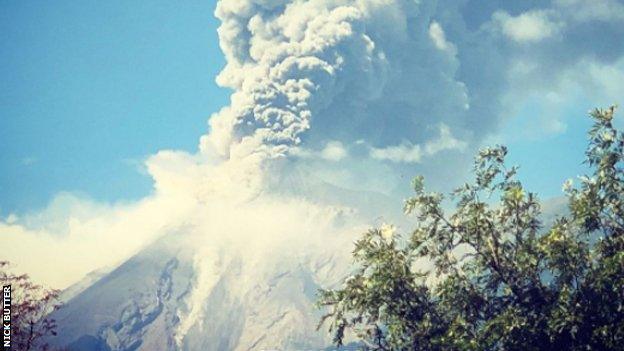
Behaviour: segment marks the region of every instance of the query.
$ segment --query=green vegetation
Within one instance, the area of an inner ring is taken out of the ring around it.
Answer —
[[[614,108],[591,112],[595,125],[590,129],[586,160],[592,174],[582,178],[576,187],[569,181],[564,185],[569,207],[546,229],[540,218],[540,203],[536,194],[526,191],[516,177],[516,168],[505,167],[506,148],[501,146],[480,151],[475,161],[473,182],[456,189],[447,199],[440,193],[426,192],[422,176],[413,180],[415,195],[405,202],[405,212],[417,218],[416,228],[403,238],[390,226],[369,230],[354,246],[355,273],[339,289],[320,291],[319,305],[328,310],[320,325],[328,324],[336,344],[341,346],[346,333],[353,333],[353,339],[374,350],[624,350],[624,135],[613,127]],[[446,214],[442,203],[448,199],[454,203],[455,211]]]

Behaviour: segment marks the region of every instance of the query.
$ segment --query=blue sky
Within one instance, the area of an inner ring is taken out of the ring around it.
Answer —
[[[161,149],[172,148],[192,151],[196,149],[199,136],[207,131],[207,117],[226,103],[230,93],[214,84],[214,78],[225,62],[219,49],[216,30],[218,23],[213,15],[214,3],[202,1],[188,1],[182,5],[168,1],[79,1],[31,2],[11,1],[3,2],[0,14],[0,76],[3,82],[0,89],[0,213],[22,212],[42,207],[59,191],[77,192],[104,201],[140,198],[151,190],[151,179],[139,171],[143,158]]]
[[[213,2],[195,1],[179,4],[166,1],[146,2],[113,1],[109,2],[82,1],[30,2],[4,2],[0,15],[0,75],[3,80],[0,91],[0,215],[29,212],[43,207],[59,192],[67,191],[105,202],[139,199],[152,191],[152,180],[142,169],[143,158],[162,149],[196,150],[199,137],[207,132],[207,118],[228,102],[229,91],[216,85],[214,79],[225,63],[216,32],[219,23],[213,14],[215,6]],[[522,180],[545,197],[559,195],[561,181],[582,172],[582,151],[585,144],[584,133],[590,122],[585,118],[587,110],[593,106],[613,102],[607,94],[590,96],[572,89],[567,94],[564,81],[554,104],[539,96],[522,98],[510,93],[508,99],[515,99],[499,126],[484,142],[501,142],[510,146],[510,161],[522,165]],[[493,5],[464,11],[468,20],[488,21],[497,7]],[[526,11],[528,5],[509,5],[509,18]],[[550,116],[561,124],[549,132],[548,125]],[[447,35],[453,39],[451,29]]]

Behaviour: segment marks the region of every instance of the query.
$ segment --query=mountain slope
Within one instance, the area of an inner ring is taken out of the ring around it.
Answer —
[[[315,330],[321,314],[313,307],[319,287],[330,287],[346,277],[354,237],[367,227],[361,219],[373,215],[350,210],[358,205],[369,209],[370,213],[382,213],[399,206],[385,195],[363,192],[354,197],[350,192],[322,182],[312,181],[303,182],[301,177],[295,174],[286,180],[295,191],[272,198],[266,197],[235,206],[233,210],[220,207],[199,206],[195,216],[189,216],[188,222],[150,244],[112,271],[95,273],[70,289],[65,296],[71,297],[54,315],[58,323],[58,336],[49,340],[53,345],[78,350],[322,350],[332,343],[325,330]]]
[[[336,259],[330,255],[316,258],[282,256],[262,267],[246,265],[241,257],[219,254],[215,250],[214,256],[188,245],[188,237],[176,233],[165,236],[143,250],[67,302],[54,316],[59,324],[59,335],[50,341],[56,346],[64,346],[72,350],[199,350],[320,349],[330,344],[325,335],[315,329],[319,314],[312,308],[317,289],[332,277],[343,276],[336,271]]]

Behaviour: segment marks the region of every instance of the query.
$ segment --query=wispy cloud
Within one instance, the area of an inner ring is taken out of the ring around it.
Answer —
[[[300,158],[317,158],[322,159],[328,161],[336,162],[342,160],[348,156],[348,151],[345,147],[342,142],[339,141],[329,140],[321,150],[313,150],[300,147],[294,148],[290,151],[292,155]]]
[[[517,42],[537,42],[557,35],[564,24],[557,21],[552,15],[552,11],[540,10],[527,11],[516,16],[512,16],[505,11],[498,11],[494,13],[492,17],[493,21],[501,32],[509,38]]]
[[[383,148],[371,148],[370,154],[373,159],[386,160],[394,162],[417,163],[421,162],[424,158],[433,156],[440,152],[447,150],[453,150],[464,151],[467,146],[466,142],[455,138],[451,133],[449,127],[444,124],[440,124],[439,129],[439,136],[436,138],[427,142],[423,145],[416,145],[406,142],[395,146],[391,146]]]

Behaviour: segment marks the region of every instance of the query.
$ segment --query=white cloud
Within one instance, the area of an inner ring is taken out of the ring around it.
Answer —
[[[444,124],[439,124],[439,137],[425,144],[425,151],[427,155],[432,156],[442,151],[447,150],[453,150],[464,151],[467,146],[466,142],[455,138],[452,134],[449,127]]]
[[[504,74],[506,85],[499,99],[504,109],[503,115],[512,116],[514,129],[505,134],[512,139],[535,139],[566,132],[572,118],[578,117],[574,110],[584,111],[590,108],[622,102],[623,97],[615,87],[623,71],[621,63],[624,57],[624,46],[619,45],[624,34],[624,5],[621,1],[603,0],[556,0],[546,7],[530,9],[516,17],[509,15],[510,9],[499,9],[489,22],[480,28],[489,28],[491,33],[504,33],[504,23],[513,23],[512,19],[518,19],[527,14],[540,24],[532,27],[544,29],[532,31],[516,36],[525,38],[524,43],[536,43],[547,38],[557,38],[544,45],[502,45],[494,48],[509,63]],[[509,35],[514,36],[510,27]]]
[[[331,141],[326,144],[325,148],[321,152],[321,157],[326,160],[333,161],[339,161],[345,158],[348,154],[342,143],[338,141]]]
[[[170,198],[150,197],[133,204],[105,205],[67,194],[62,194],[41,212],[19,218],[13,217],[0,222],[0,234],[4,246],[11,250],[3,250],[3,259],[10,261],[16,271],[29,273],[34,281],[58,288],[64,288],[94,269],[119,263],[155,238],[183,223],[179,219],[184,217],[189,208],[189,202]]]
[[[383,148],[372,148],[370,152],[371,157],[375,159],[384,160],[388,160],[394,162],[419,163],[423,156],[422,147],[419,145],[414,145],[410,143],[406,142],[399,145],[394,146],[390,146]]]
[[[302,147],[295,147],[290,150],[290,155],[300,158],[305,159],[309,159],[313,158],[320,159],[328,161],[335,162],[339,161],[349,156],[348,151],[345,147],[342,142],[334,140],[329,140],[321,150],[314,150]]]
[[[7,224],[13,224],[17,222],[19,218],[16,214],[12,213],[11,212],[4,220],[4,222]]]
[[[621,82],[624,78],[624,57],[611,63],[604,63],[598,62],[593,58],[584,58],[575,63],[563,65],[553,72],[546,72],[544,67],[529,57],[516,61],[509,73],[508,81],[513,88],[506,92],[501,100],[508,109],[508,115],[519,116],[516,125],[510,136],[512,140],[521,139],[537,139],[566,132],[571,119],[576,118],[588,109],[622,103],[624,99],[624,94],[620,88]]]
[[[449,51],[453,54],[457,53],[456,52],[456,48],[453,44],[448,42],[443,29],[439,23],[433,20],[429,27],[429,35],[432,41],[438,50]]]
[[[371,148],[370,153],[371,157],[375,159],[392,161],[393,162],[416,163],[421,162],[423,158],[433,156],[445,150],[452,150],[463,151],[467,146],[466,142],[455,138],[452,134],[448,126],[440,123],[439,130],[439,137],[429,141],[423,145],[414,145],[408,142],[405,142],[399,145],[380,148]]]
[[[562,26],[562,24],[554,20],[547,10],[533,10],[521,14],[517,16],[512,16],[508,13],[504,11],[497,11],[492,15],[492,19],[505,36],[517,42],[537,42],[552,37],[558,33]]]
[[[582,72],[581,67],[586,69],[587,75],[585,79],[578,79],[582,84],[586,84],[588,90],[594,94],[593,99],[602,104],[624,104],[624,92],[622,89],[622,82],[624,82],[624,57],[611,64],[600,64],[595,62],[579,64],[579,68],[576,73]]]

